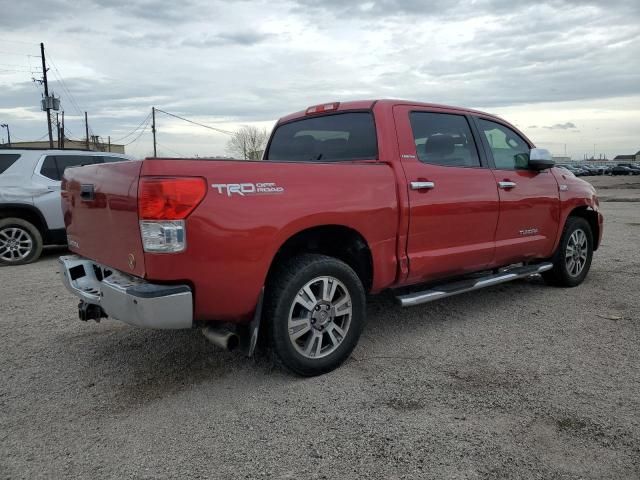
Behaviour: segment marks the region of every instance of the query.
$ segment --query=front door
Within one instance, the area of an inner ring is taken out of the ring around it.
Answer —
[[[494,237],[498,220],[499,198],[494,177],[488,166],[482,162],[467,116],[448,111],[402,105],[394,108],[394,116],[398,133],[401,161],[406,178],[409,198],[410,216],[406,250],[409,261],[409,273],[406,283],[414,283],[481,270],[490,264],[494,255]]]
[[[552,254],[560,218],[560,207],[558,185],[550,170],[536,171],[528,168],[529,151],[531,147],[523,137],[507,126],[489,119],[477,118],[476,121],[485,149],[493,164],[492,169],[500,197],[500,213],[496,237],[496,248],[494,264],[499,266],[530,259],[549,258]]]

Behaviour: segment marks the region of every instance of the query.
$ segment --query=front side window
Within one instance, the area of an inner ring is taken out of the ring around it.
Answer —
[[[492,152],[495,166],[496,169],[527,169],[528,167],[530,148],[526,141],[511,129],[500,124],[480,118],[478,121],[481,133],[485,138]]]
[[[377,147],[376,132],[372,114],[368,112],[354,112],[306,118],[281,125],[275,130],[265,157],[266,160],[299,161],[341,161],[377,158]]]
[[[480,162],[476,147],[467,119],[461,115],[426,112],[413,112],[409,115],[417,153],[419,160],[426,163],[445,166],[464,167],[480,167]]]
[[[0,154],[0,174],[4,173],[10,167],[20,158],[20,154]]]

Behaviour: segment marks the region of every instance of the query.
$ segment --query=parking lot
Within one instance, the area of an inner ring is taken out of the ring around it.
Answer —
[[[0,268],[0,478],[295,478],[639,478],[640,466],[640,177],[587,177],[599,188],[605,220],[605,235],[585,284],[572,290],[547,287],[538,279],[519,281],[405,310],[395,305],[390,294],[369,300],[369,321],[355,354],[342,368],[322,377],[303,379],[274,368],[266,358],[248,359],[215,349],[198,331],[143,331],[109,320],[99,324],[79,322],[76,311],[77,300],[63,289],[57,270],[58,251],[50,251],[34,265]]]

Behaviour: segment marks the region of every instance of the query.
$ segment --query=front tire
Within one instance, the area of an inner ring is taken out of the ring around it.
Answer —
[[[42,236],[37,228],[31,223],[23,219],[8,217],[0,220],[0,265],[20,265],[33,262],[39,258],[42,252],[43,244]]]
[[[593,235],[589,224],[584,218],[571,216],[567,220],[559,246],[553,258],[553,269],[543,273],[542,276],[547,284],[564,287],[574,287],[581,284],[587,276],[591,264],[593,252]]]
[[[329,372],[341,365],[350,355],[357,343],[365,323],[366,313],[365,291],[359,277],[346,263],[331,257],[315,254],[305,254],[293,258],[278,268],[268,286],[265,313],[269,328],[270,345],[276,361],[295,373],[304,376],[314,376]]]

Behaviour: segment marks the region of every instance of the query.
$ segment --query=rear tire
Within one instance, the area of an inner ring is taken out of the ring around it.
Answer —
[[[350,355],[357,343],[365,323],[366,313],[365,291],[359,277],[346,263],[331,257],[315,254],[305,254],[293,258],[278,268],[268,286],[265,308],[265,319],[268,325],[270,345],[275,362],[302,376],[314,376],[329,372],[341,365]]]
[[[42,236],[38,229],[31,223],[25,220],[18,218],[9,217],[0,220],[0,265],[20,265],[33,262],[39,258],[42,252],[43,244]]]
[[[546,283],[550,285],[564,287],[574,287],[581,284],[587,276],[591,264],[593,252],[593,236],[590,225],[585,219],[580,217],[570,216],[565,225],[559,247],[552,259],[553,269],[543,273],[542,276]]]

